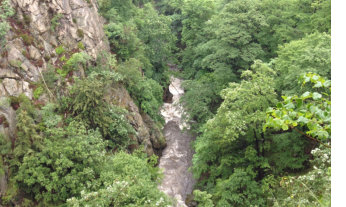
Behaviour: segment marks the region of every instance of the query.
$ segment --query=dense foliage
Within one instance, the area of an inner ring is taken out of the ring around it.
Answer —
[[[156,164],[155,158],[150,160],[150,166],[147,162],[147,158],[140,153],[136,155],[130,155],[124,152],[120,152],[106,161],[102,167],[102,171],[99,180],[104,187],[100,188],[96,191],[85,190],[81,192],[81,198],[79,199],[74,197],[68,200],[68,206],[94,206],[98,205],[105,206],[159,206],[163,207],[169,205],[169,200],[165,197],[163,192],[159,192],[154,181],[158,179],[158,169],[152,165]]]
[[[173,202],[156,188],[162,176],[157,167],[157,156],[148,157],[140,150],[132,151],[132,138],[137,135],[127,110],[109,97],[112,90],[125,86],[141,113],[149,115],[158,125],[164,121],[158,111],[163,103],[163,93],[168,84],[169,76],[174,73],[184,79],[185,93],[181,99],[185,112],[185,116],[197,138],[193,145],[195,152],[191,169],[197,181],[192,197],[198,206],[330,206],[331,172],[330,156],[331,130],[331,44],[331,0],[98,0],[99,13],[105,18],[104,31],[109,41],[111,53],[102,53],[95,60],[85,52],[81,41],[74,51],[69,51],[64,44],[54,48],[59,62],[58,66],[47,60],[47,69],[42,72],[42,80],[29,84],[33,89],[33,101],[23,95],[2,99],[0,109],[11,106],[15,113],[15,132],[12,138],[0,133],[0,176],[9,176],[9,189],[0,198],[0,205],[13,206],[169,206]],[[0,7],[0,53],[4,56],[6,35],[10,28],[8,21],[14,13],[8,0],[2,0]],[[51,21],[53,32],[61,16],[55,16]],[[6,116],[0,115],[1,125],[7,125]],[[173,73],[168,68],[175,64],[179,70]]]
[[[328,165],[319,164],[312,169],[312,163],[317,163],[318,158],[312,158],[313,150],[320,150],[327,155],[330,145],[330,129],[331,125],[330,102],[330,75],[331,71],[330,0],[319,1],[309,0],[304,1],[288,0],[276,1],[268,0],[260,1],[256,0],[234,1],[221,0],[217,1],[200,0],[196,1],[161,1],[160,11],[173,17],[175,21],[172,25],[173,32],[177,33],[180,52],[178,56],[183,78],[187,79],[184,83],[186,92],[182,99],[186,112],[186,117],[198,135],[194,145],[196,152],[194,156],[192,169],[198,182],[195,198],[200,205],[210,206],[209,199],[216,206],[292,206],[327,205],[330,194],[330,176],[328,177]],[[327,178],[322,181],[310,177],[318,168]],[[289,178],[298,180],[292,180],[289,189],[279,183],[283,178]],[[308,187],[297,193],[300,185],[297,181],[308,177],[311,181],[303,180]],[[315,185],[326,191],[322,192],[312,187]],[[294,176],[299,173],[304,175]]]
[[[0,52],[3,52],[3,47],[5,46],[6,40],[6,36],[10,28],[10,26],[6,19],[14,14],[14,11],[10,4],[9,0],[5,0],[1,2],[0,7]]]

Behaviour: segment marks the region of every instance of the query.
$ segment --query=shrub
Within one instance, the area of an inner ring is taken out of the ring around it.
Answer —
[[[81,38],[85,37],[84,36],[84,33],[82,29],[77,29],[77,36]]]
[[[125,147],[129,144],[129,139],[128,135],[135,133],[132,127],[125,118],[127,111],[115,106],[109,106],[104,99],[105,93],[109,83],[116,81],[116,77],[112,78],[112,74],[110,73],[104,75],[100,74],[92,73],[87,79],[83,80],[76,79],[75,84],[71,87],[68,102],[66,105],[67,109],[75,118],[84,122],[89,126],[87,127],[94,129],[99,128],[104,138],[111,141],[110,145],[112,148],[116,146]]]
[[[31,17],[25,14],[23,16],[24,23],[28,25],[30,24],[32,20],[31,21]]]
[[[51,89],[55,88],[56,84],[55,83],[58,79],[58,77],[55,72],[55,70],[53,66],[48,64],[47,69],[47,70],[42,72],[43,76],[43,77],[48,88]]]
[[[61,62],[65,62],[67,59],[65,55],[64,55],[59,59]]]
[[[87,131],[82,123],[72,122],[69,126],[64,129],[60,128],[53,128],[46,131],[47,137],[44,141],[45,147],[40,151],[33,152],[26,154],[15,178],[23,191],[32,195],[37,200],[43,199],[45,202],[52,203],[64,202],[67,198],[79,195],[80,191],[86,187],[92,189],[99,184],[94,180],[99,173],[101,164],[103,161],[105,153],[104,148],[105,145],[99,132],[92,130]]]
[[[159,175],[155,169],[148,163],[148,159],[142,156],[138,157],[133,155],[130,155],[124,152],[119,152],[110,158],[103,167],[100,177],[100,182],[104,185],[96,191],[85,191],[81,192],[81,198],[77,198],[75,197],[67,200],[68,206],[96,206],[101,203],[104,206],[153,206],[165,207],[170,205],[171,203],[165,194],[158,190],[156,181]]]
[[[155,80],[149,79],[141,75],[140,69],[142,66],[140,62],[136,59],[131,59],[127,61],[118,67],[119,73],[124,76],[124,82],[128,91],[139,107],[143,111],[152,117],[155,121],[161,121],[163,120],[159,113],[159,108],[163,103],[162,98],[163,94],[163,90],[161,86]]]
[[[57,54],[57,55],[61,55],[61,54],[65,53],[66,50],[65,49],[61,44],[60,46],[55,49],[55,50]]]
[[[78,45],[77,45],[79,49],[84,50],[85,50],[85,47],[83,43],[82,42],[78,42]]]
[[[10,4],[10,1],[8,0],[3,0],[0,5],[0,52],[2,51],[3,47],[6,43],[6,39],[5,37],[10,29],[10,26],[6,20],[6,19],[14,14],[14,11]]]
[[[21,34],[20,36],[22,39],[24,43],[24,44],[28,46],[33,44],[34,40],[35,39],[31,36],[27,34]]]
[[[54,16],[51,20],[51,31],[54,32],[56,28],[56,27],[60,25],[59,21],[62,17],[64,15],[60,14],[58,14]]]
[[[44,90],[42,86],[41,85],[39,86],[34,90],[33,95],[34,98],[37,99],[41,96]]]

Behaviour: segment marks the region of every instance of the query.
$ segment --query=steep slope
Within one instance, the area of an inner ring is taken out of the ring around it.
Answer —
[[[8,21],[11,28],[6,37],[7,41],[5,48],[1,51],[0,64],[0,133],[5,134],[9,142],[13,141],[16,136],[16,123],[15,114],[16,106],[7,104],[9,97],[17,97],[21,94],[24,94],[31,99],[41,104],[45,104],[50,98],[50,94],[44,94],[39,99],[34,99],[35,83],[42,80],[42,74],[50,68],[57,68],[61,67],[61,56],[58,49],[64,48],[67,58],[74,53],[84,51],[95,60],[98,55],[103,52],[109,52],[109,44],[103,30],[103,19],[98,14],[98,7],[95,0],[86,1],[82,0],[12,0],[11,4],[15,11],[15,15],[9,18]],[[128,119],[137,132],[132,138],[135,143],[132,147],[135,148],[141,144],[145,146],[147,154],[151,155],[155,151],[159,151],[166,145],[162,134],[158,128],[148,115],[142,114],[132,99],[127,91],[121,84],[109,91],[109,97],[115,102],[129,111]],[[4,169],[5,174],[1,176],[0,183],[1,191],[0,196],[6,189],[6,169]],[[69,74],[66,78],[67,85],[73,84],[71,76],[83,76],[84,74],[79,71],[74,71],[73,74]]]

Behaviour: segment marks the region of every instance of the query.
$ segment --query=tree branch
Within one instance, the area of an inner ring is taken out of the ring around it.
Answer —
[[[312,140],[319,143],[328,148],[331,148],[331,146],[325,144],[319,140],[315,138],[314,138],[307,134],[303,132],[292,126],[289,127],[292,129],[293,129],[299,133]]]

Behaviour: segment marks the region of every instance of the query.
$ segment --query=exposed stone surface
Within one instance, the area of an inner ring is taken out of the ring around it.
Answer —
[[[138,108],[132,100],[126,89],[123,86],[119,85],[113,88],[109,93],[109,99],[115,101],[116,104],[127,109],[129,111],[128,118],[131,124],[137,132],[136,138],[133,141],[137,141],[137,145],[142,144],[144,145],[146,150],[147,154],[151,155],[155,152],[160,153],[166,145],[166,143],[162,133],[160,129],[156,126],[152,120],[148,115],[144,114],[141,115]]]
[[[1,57],[0,71],[12,71],[11,77],[16,76],[17,81],[19,76],[27,81],[37,82],[40,78],[38,67],[43,71],[46,69],[46,61],[51,60],[58,60],[50,57],[55,53],[55,48],[62,45],[69,50],[76,48],[78,42],[82,42],[87,53],[94,58],[102,51],[109,50],[109,46],[103,30],[103,20],[98,14],[96,4],[93,0],[88,3],[83,0],[50,0],[46,1],[30,0],[12,0],[12,5],[16,10],[16,14],[10,22],[12,27],[7,38],[8,40],[6,47],[6,57]],[[15,94],[22,93],[21,88],[15,86],[11,89],[19,89],[16,91],[10,90]],[[3,72],[0,72],[0,78],[6,77]]]
[[[16,123],[15,116],[15,111],[10,107],[8,102],[5,97],[0,98],[0,117],[2,120],[3,124],[0,124],[0,133],[6,136],[3,137],[9,141],[7,142],[11,142],[14,140],[15,136]],[[5,193],[7,189],[8,177],[8,169],[7,167],[3,167],[3,174],[0,174],[0,198]],[[7,123],[5,125],[4,121],[5,122]]]
[[[30,47],[29,45],[29,52],[30,58],[34,59],[35,60],[39,60],[41,57],[40,51],[38,49],[31,45]]]

